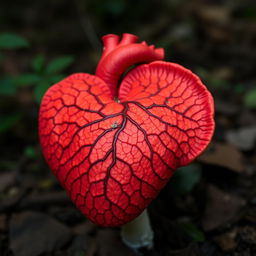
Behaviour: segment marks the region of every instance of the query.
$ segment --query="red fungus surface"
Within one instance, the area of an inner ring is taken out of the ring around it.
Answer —
[[[178,167],[188,164],[200,154],[208,145],[212,137],[214,129],[214,122],[213,118],[214,110],[212,96],[197,76],[187,69],[177,64],[162,61],[164,54],[163,49],[156,49],[152,46],[148,46],[145,42],[136,43],[137,37],[130,34],[124,34],[121,40],[115,35],[107,35],[103,37],[104,50],[95,75],[83,73],[74,74],[70,76],[48,89],[42,101],[39,116],[39,132],[43,153],[50,167],[77,207],[93,222],[103,226],[119,226],[130,221],[139,215],[151,202],[158,194]],[[146,63],[133,68],[122,78],[125,71],[133,65],[139,63]]]

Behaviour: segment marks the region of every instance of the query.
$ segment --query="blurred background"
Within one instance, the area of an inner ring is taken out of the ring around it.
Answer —
[[[216,131],[212,142],[207,151],[194,163],[178,171],[164,190],[149,208],[152,223],[155,234],[155,248],[149,252],[142,251],[140,255],[176,255],[205,255],[209,256],[222,255],[256,255],[256,73],[256,0],[139,0],[77,0],[73,1],[49,0],[42,1],[28,0],[5,1],[0,2],[0,183],[0,256],[70,255],[75,256],[136,255],[120,243],[119,229],[104,229],[96,226],[85,219],[71,203],[65,193],[51,173],[42,156],[37,135],[37,123],[39,104],[42,96],[48,87],[74,72],[84,72],[93,74],[102,51],[101,36],[110,33],[121,34],[125,32],[135,34],[150,44],[165,48],[166,60],[183,65],[199,75],[215,98],[216,124]]]

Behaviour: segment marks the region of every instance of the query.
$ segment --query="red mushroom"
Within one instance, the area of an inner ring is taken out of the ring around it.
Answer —
[[[196,75],[178,64],[162,61],[164,57],[164,50],[149,46],[145,42],[137,43],[138,38],[131,34],[124,34],[120,41],[117,35],[110,35],[103,36],[104,50],[96,71],[96,75],[82,73],[74,74],[70,76],[48,89],[42,100],[39,116],[39,129],[40,141],[45,158],[53,172],[67,192],[74,203],[87,218],[101,226],[108,227],[121,226],[133,220],[143,212],[166,184],[177,168],[188,164],[204,151],[212,137],[214,129],[214,107],[212,96]],[[128,68],[140,63],[148,63],[138,65],[125,74]],[[149,235],[148,239],[152,239],[151,229],[148,227]],[[126,234],[131,229],[126,228]],[[140,215],[148,217],[146,213]]]

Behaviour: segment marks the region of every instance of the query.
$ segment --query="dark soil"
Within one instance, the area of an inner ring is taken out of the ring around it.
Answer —
[[[15,32],[27,38],[31,46],[25,49],[0,51],[4,58],[0,63],[0,78],[7,74],[14,77],[24,73],[32,72],[30,65],[32,59],[39,54],[44,55],[49,61],[59,56],[70,54],[75,57],[74,63],[64,71],[68,74],[78,72],[94,73],[101,51],[100,36],[109,33],[115,33],[120,35],[124,32],[136,34],[143,40],[165,48],[166,60],[183,65],[198,74],[211,92],[215,100],[215,109],[216,131],[212,142],[206,151],[188,170],[189,180],[175,178],[170,182],[150,206],[149,211],[155,236],[155,247],[152,251],[141,250],[137,255],[161,256],[228,256],[252,256],[256,254],[256,104],[247,103],[246,98],[256,83],[256,1],[245,0],[207,1],[202,0],[188,1],[130,1],[126,0],[86,1],[79,0],[73,1],[12,1],[0,2],[0,22],[1,32]],[[0,256],[7,256],[66,256],[105,256],[136,255],[121,243],[118,228],[110,229],[101,228],[88,221],[73,205],[51,173],[42,156],[37,133],[37,118],[39,106],[33,94],[34,86],[18,87],[12,95],[0,95],[1,118],[19,113],[20,117],[5,129],[0,126]],[[198,176],[189,173],[189,169],[196,167]]]

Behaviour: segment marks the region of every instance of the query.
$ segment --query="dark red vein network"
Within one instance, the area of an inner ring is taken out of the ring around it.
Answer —
[[[98,77],[84,73],[72,75],[49,89],[43,99],[40,110],[39,119],[39,133],[44,155],[54,173],[68,193],[74,203],[91,221],[103,226],[118,226],[128,222],[140,214],[158,194],[165,185],[177,167],[188,164],[202,152],[208,145],[214,131],[213,110],[213,102],[212,97],[198,77],[188,70],[176,64],[160,61],[156,61],[149,64],[141,65],[129,72],[120,84],[118,100],[110,98],[107,85]]]

